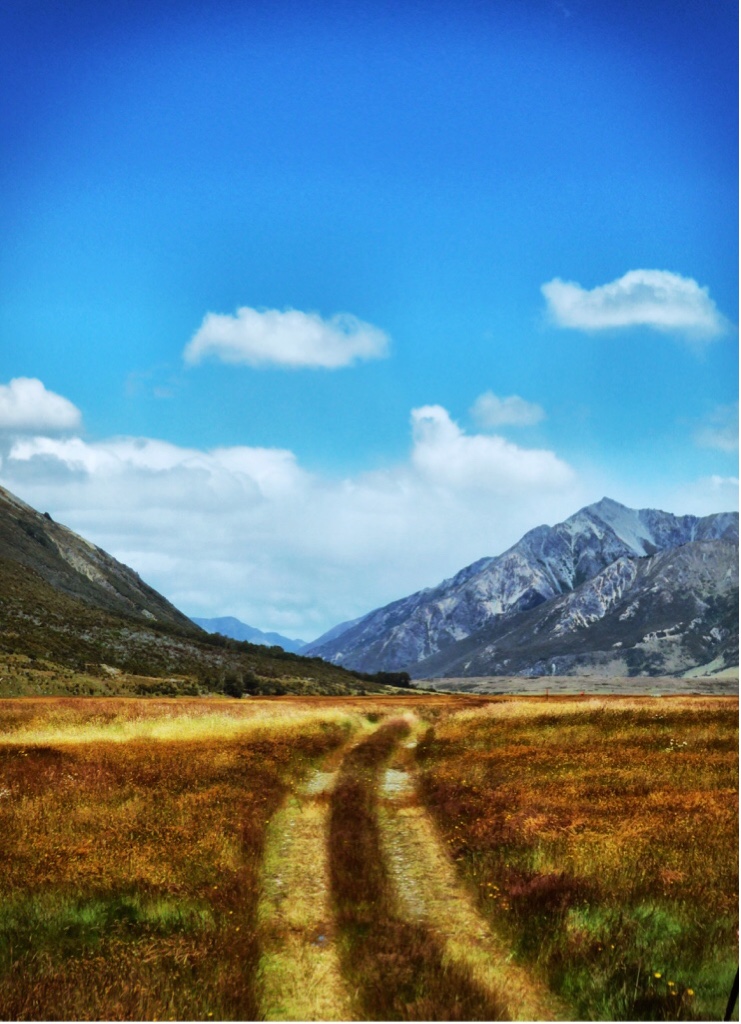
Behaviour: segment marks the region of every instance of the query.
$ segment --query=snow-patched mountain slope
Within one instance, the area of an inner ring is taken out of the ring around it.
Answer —
[[[632,510],[606,497],[553,527],[539,526],[525,534],[517,544],[499,556],[479,560],[436,587],[419,592],[371,612],[330,640],[328,634],[303,651],[352,668],[369,671],[406,669],[469,636],[503,615],[528,610],[561,594],[570,592],[622,557],[646,557],[654,553],[704,539],[738,539],[738,514],[724,513],[703,517],[681,516],[650,509]]]
[[[572,592],[560,596],[529,611],[504,616],[415,666],[417,677],[562,674],[607,671],[612,675],[679,674],[693,667],[717,661],[720,667],[738,664],[738,545],[726,540],[698,540],[646,557],[624,556]]]

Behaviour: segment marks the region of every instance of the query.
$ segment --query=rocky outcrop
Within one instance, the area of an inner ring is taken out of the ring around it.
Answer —
[[[624,556],[569,594],[553,599],[530,611],[508,615],[414,666],[418,677],[450,676],[607,674],[618,676],[647,675],[679,675],[703,665],[711,672],[738,665],[738,545],[724,540],[695,541],[646,558]]]

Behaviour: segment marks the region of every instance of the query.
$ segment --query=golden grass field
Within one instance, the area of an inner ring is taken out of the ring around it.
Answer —
[[[0,1018],[13,1020],[426,1019],[721,1019],[737,962],[738,894],[738,700],[730,697],[520,698],[405,694],[391,697],[223,699],[34,698],[0,701]]]

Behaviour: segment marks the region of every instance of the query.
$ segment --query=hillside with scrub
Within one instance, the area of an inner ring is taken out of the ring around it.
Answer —
[[[375,677],[327,664],[317,657],[303,658],[277,646],[267,647],[205,632],[139,578],[135,572],[72,531],[0,488],[0,696],[58,695],[189,696],[223,693],[230,695],[299,693],[340,695],[364,692],[387,692],[387,684],[408,683],[407,675]]]

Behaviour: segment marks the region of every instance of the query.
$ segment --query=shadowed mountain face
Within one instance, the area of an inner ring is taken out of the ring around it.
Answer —
[[[202,631],[161,595],[142,581],[137,573],[66,527],[56,523],[46,514],[41,514],[4,489],[0,487],[0,557],[19,563],[34,572],[58,592],[102,610],[147,623],[165,625],[191,635],[202,635]]]
[[[497,648],[497,658],[474,658],[478,643],[489,644],[492,639],[478,640],[484,631],[504,629],[514,616],[524,615],[577,591],[617,562],[626,567],[696,542],[721,543],[713,571],[737,570],[738,514],[722,513],[705,517],[677,516],[657,510],[632,510],[606,498],[553,527],[541,526],[525,534],[517,544],[498,557],[480,559],[437,587],[422,591],[366,615],[343,631],[321,637],[305,650],[343,665],[367,671],[405,669],[418,678],[426,675],[535,673],[550,656],[544,648],[537,656],[509,659],[505,643]],[[663,586],[667,597],[675,584],[665,575],[648,601],[661,607]],[[596,649],[584,630],[571,640],[570,657],[576,654],[572,644],[580,644],[584,652]],[[465,644],[465,658],[453,653],[459,644]],[[649,669],[636,669],[626,662],[622,674]],[[610,644],[621,643],[621,637],[615,636]],[[720,603],[730,598],[725,590]],[[533,638],[518,641],[528,646]]]

